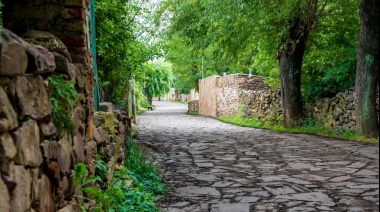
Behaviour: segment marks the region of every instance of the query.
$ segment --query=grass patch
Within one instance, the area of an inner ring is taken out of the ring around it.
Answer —
[[[199,112],[191,111],[190,113],[190,111],[186,113],[189,115],[195,115],[195,116],[199,115]]]
[[[302,126],[294,128],[288,128],[281,124],[271,124],[260,121],[253,118],[243,118],[240,116],[229,117],[221,116],[216,119],[224,122],[237,125],[239,126],[256,128],[272,130],[276,131],[283,132],[298,134],[304,134],[317,135],[331,138],[335,138],[345,140],[350,140],[363,142],[368,143],[374,143],[379,144],[379,138],[375,138],[371,139],[359,135],[353,130],[335,129],[337,130],[330,129],[325,127],[321,125],[316,124],[312,119],[306,118],[304,121]]]

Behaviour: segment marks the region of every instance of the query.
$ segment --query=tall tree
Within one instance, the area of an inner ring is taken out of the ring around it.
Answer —
[[[244,57],[243,63],[256,65],[255,58],[273,58],[277,56],[281,77],[284,123],[288,127],[300,125],[302,120],[301,81],[302,65],[310,34],[314,29],[319,20],[337,11],[342,11],[347,4],[352,4],[353,1],[339,0],[330,1],[326,0],[291,0],[281,1],[275,0],[265,1],[261,0],[253,1],[224,1],[214,0],[206,1],[196,0],[192,1],[174,0],[168,0],[174,7],[172,20],[170,27],[169,34],[174,32],[190,41],[194,50],[204,52],[212,46],[214,51],[210,54],[215,61],[221,60],[228,61],[236,67],[243,67],[238,65]],[[267,67],[273,67],[270,63]]]
[[[125,101],[125,92],[130,89],[130,81],[134,76],[137,80],[142,74],[142,66],[156,55],[157,52],[143,35],[152,33],[153,27],[149,28],[146,24],[150,11],[146,4],[146,0],[134,0],[136,1],[120,0],[116,1],[112,0],[104,0],[96,2],[97,46],[99,74],[101,87],[104,92],[104,101],[110,101],[114,102]],[[143,16],[146,18],[141,18]]]
[[[158,60],[150,63],[146,65],[145,69],[146,77],[146,95],[148,99],[148,103],[152,105],[152,97],[160,97],[169,93],[171,87],[172,87],[173,83],[173,79],[174,79],[172,71],[172,65],[169,63],[164,61]]]
[[[360,20],[361,25],[357,49],[357,67],[355,89],[355,108],[357,129],[359,133],[368,137],[379,137],[379,125],[376,108],[376,88],[379,84],[379,47],[379,0],[361,0],[359,8]]]
[[[282,111],[284,119],[284,124],[289,127],[298,126],[302,123],[301,85],[301,70],[307,42],[311,31],[318,19],[318,0],[310,0],[306,1],[297,1],[293,8],[295,9],[288,18],[287,29],[285,29],[280,42],[278,57],[281,76]],[[327,2],[324,2],[322,6],[322,11]]]

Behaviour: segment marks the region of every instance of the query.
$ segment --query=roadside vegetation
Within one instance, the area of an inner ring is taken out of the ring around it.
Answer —
[[[216,119],[220,120],[224,122],[244,127],[249,127],[263,129],[271,130],[280,132],[284,132],[298,134],[305,134],[316,135],[331,138],[364,142],[369,143],[379,143],[378,138],[368,138],[359,134],[355,130],[335,129],[331,129],[319,124],[312,118],[307,118],[303,119],[301,126],[297,127],[286,127],[282,124],[278,123],[274,124],[266,122],[259,121],[253,118],[238,116],[231,117],[221,116]]]
[[[85,165],[81,163],[76,166],[74,177],[74,185],[76,189],[82,188],[83,195],[77,195],[82,211],[86,211],[84,206],[85,202],[90,202],[92,206],[89,211],[102,212],[100,211],[123,212],[128,212],[132,211],[141,212],[161,212],[156,203],[164,193],[165,189],[165,185],[161,179],[161,174],[154,164],[148,157],[147,153],[137,144],[130,139],[127,144],[127,151],[125,154],[125,165],[114,172],[109,164],[107,164],[103,161],[101,156],[98,156],[96,167],[95,177],[88,178],[88,172]]]
[[[238,73],[251,74],[267,77],[266,83],[274,88],[282,88],[282,98],[283,124],[289,128],[301,127],[303,123],[302,109],[304,104],[314,102],[318,99],[328,97],[355,87],[356,98],[355,107],[357,130],[358,134],[374,138],[378,137],[378,120],[376,108],[376,94],[379,86],[378,59],[373,56],[379,54],[379,40],[378,21],[379,7],[379,1],[359,0],[341,0],[299,1],[295,0],[279,1],[275,0],[263,1],[244,1],[196,0],[192,1],[174,0],[163,0],[158,14],[160,22],[169,26],[162,33],[163,46],[165,50],[165,58],[173,64],[174,73],[177,77],[176,86],[180,88],[198,88],[198,80],[209,76]]]
[[[194,115],[195,116],[200,115],[199,112],[195,112],[192,111],[187,113],[189,115]]]

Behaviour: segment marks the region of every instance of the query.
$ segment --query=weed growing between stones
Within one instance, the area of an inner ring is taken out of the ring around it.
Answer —
[[[336,138],[346,140],[354,140],[363,142],[376,143],[380,142],[378,138],[373,139],[369,139],[358,135],[356,131],[352,130],[340,129],[330,129],[316,123],[316,121],[310,118],[305,118],[302,125],[296,128],[288,128],[283,125],[279,123],[275,124],[266,123],[253,118],[245,117],[239,116],[241,115],[237,115],[232,117],[221,116],[217,118],[217,119],[227,123],[235,124],[236,125],[246,127],[250,127],[277,131],[284,132],[299,134],[307,134],[323,136],[331,138]]]
[[[52,107],[52,114],[53,122],[57,129],[57,134],[59,138],[63,132],[67,132],[68,134],[72,134],[74,129],[74,124],[72,118],[71,119],[72,110],[78,101],[79,95],[75,88],[74,84],[64,79],[62,75],[53,75],[48,78],[49,83],[48,90],[49,96]]]
[[[127,144],[128,148],[126,153],[125,166],[114,172],[113,177],[110,181],[107,181],[107,175],[109,171],[104,161],[103,162],[99,156],[96,167],[95,177],[89,178],[87,170],[83,163],[78,164],[75,169],[74,180],[74,185],[76,189],[81,187],[84,194],[83,196],[77,196],[81,205],[82,211],[86,211],[82,200],[86,200],[92,203],[88,211],[111,211],[126,212],[130,211],[143,212],[158,212],[160,211],[155,202],[160,198],[166,186],[162,183],[158,169],[154,165],[148,158],[147,154],[136,144],[130,139]]]

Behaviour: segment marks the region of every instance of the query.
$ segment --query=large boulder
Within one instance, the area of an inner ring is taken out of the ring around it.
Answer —
[[[74,64],[70,63],[68,59],[63,55],[59,53],[55,52],[53,52],[55,62],[56,66],[56,70],[54,71],[65,74],[69,77],[70,81],[71,81],[75,82],[76,78],[76,68]]]
[[[99,104],[99,110],[105,112],[113,113],[113,104],[108,102],[103,102]]]
[[[0,134],[0,155],[2,155],[2,157],[0,157],[0,162],[1,160],[1,158],[4,157],[8,159],[14,159],[12,158],[16,155],[17,151],[12,138],[9,133],[5,132],[5,133]]]
[[[8,192],[8,190],[5,184],[1,178],[0,179],[0,196],[1,194],[0,203],[0,211],[5,212],[10,212],[11,207],[10,204],[10,196]]]
[[[38,120],[42,119],[51,114],[52,110],[48,93],[46,89],[46,86],[42,77],[38,75],[34,77],[30,76],[30,77],[21,76],[15,77],[11,80],[9,82],[7,86],[9,95],[13,98],[13,101],[17,104],[19,111],[19,115],[24,116],[30,116],[35,119]]]
[[[39,206],[40,211],[54,211],[55,209],[54,201],[52,197],[51,190],[52,192],[52,187],[51,183],[49,179],[46,175],[42,175],[41,179],[40,179],[38,184],[39,188]]]
[[[104,112],[98,111],[100,112],[95,112],[94,116],[93,117],[93,122],[96,127],[102,126],[103,129],[110,133],[113,133],[114,131],[114,114],[109,112]]]
[[[17,154],[15,158],[15,163],[29,167],[39,167],[43,160],[42,155],[40,149],[40,138],[39,129],[35,120],[29,120],[26,122],[24,122],[22,126],[12,133],[15,143],[17,150]]]
[[[0,132],[4,132],[6,131],[15,129],[19,125],[18,120],[17,114],[14,109],[10,101],[9,100],[7,95],[3,88],[3,87],[0,86]]]
[[[73,156],[73,142],[71,136],[69,136],[65,133],[63,137],[58,142],[61,147],[61,152],[59,155],[58,161],[61,171],[62,174],[65,174],[69,172],[71,165],[73,162],[74,157]]]
[[[27,211],[30,209],[31,203],[31,191],[32,193],[31,185],[33,181],[32,177],[28,171],[29,170],[26,170],[24,166],[15,166],[14,169],[14,176],[16,180],[17,184],[16,188],[15,189],[12,193],[11,204],[11,211]]]
[[[45,48],[43,46],[37,45],[28,45],[27,47],[28,63],[27,73],[39,74],[50,73],[54,72],[56,65],[53,54]]]
[[[71,62],[71,57],[64,43],[58,38],[52,34],[48,32],[35,30],[30,30],[22,35],[21,37],[26,41],[31,44],[40,45],[46,48],[50,51],[53,52],[57,52],[63,55]]]
[[[10,31],[4,28],[0,28],[0,76],[8,76],[12,77],[24,74],[27,68],[28,62],[28,58],[26,53],[27,45],[25,42],[16,35]]]

